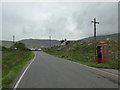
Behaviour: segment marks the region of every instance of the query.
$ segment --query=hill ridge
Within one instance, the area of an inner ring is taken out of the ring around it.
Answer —
[[[36,48],[45,47],[49,47],[50,45],[49,39],[24,39],[22,40],[18,40],[20,41],[24,43],[25,43],[28,48]],[[113,33],[115,34],[103,35],[95,37],[98,39],[96,40],[106,40],[107,39],[117,41],[118,39],[118,35],[119,37],[120,33]],[[13,42],[12,44],[12,41],[2,40],[2,45],[8,47],[12,46]],[[85,38],[78,40],[67,40],[70,41],[89,41],[93,40],[93,36]],[[60,40],[53,39],[52,38],[51,43],[52,46],[56,45],[60,45]]]

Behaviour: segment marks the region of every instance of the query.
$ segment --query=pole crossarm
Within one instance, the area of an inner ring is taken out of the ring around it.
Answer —
[[[90,23],[99,24],[99,22],[96,22],[96,18],[94,18],[94,21],[90,21],[92,22]]]
[[[100,23],[98,22],[90,21],[93,23],[98,24]]]

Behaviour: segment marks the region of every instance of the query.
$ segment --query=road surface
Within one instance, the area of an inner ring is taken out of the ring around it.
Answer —
[[[48,54],[43,52],[35,52],[36,54],[34,61],[32,62],[24,74],[17,81],[15,85],[15,88],[118,88],[118,76],[113,74],[107,73],[97,69],[93,68],[91,68],[87,66],[80,64],[68,61],[69,60],[62,59]]]

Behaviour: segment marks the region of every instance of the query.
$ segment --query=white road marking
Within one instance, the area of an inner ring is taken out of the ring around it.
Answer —
[[[14,87],[14,89],[12,90],[16,90],[16,89],[18,86],[21,80],[28,69],[29,67],[33,62],[35,59],[36,55],[36,53],[34,58],[26,68],[22,74]]]
[[[118,78],[118,75],[105,71],[95,68],[89,66],[83,65],[84,66],[85,66],[92,69],[99,71],[110,74],[114,76],[117,76]]]
[[[107,72],[96,68],[92,67],[82,64],[72,61],[67,60],[65,61],[69,61],[71,63],[79,64],[92,69],[103,72],[109,74],[114,75],[112,76],[117,76],[118,78],[118,75],[110,73],[111,72]]]

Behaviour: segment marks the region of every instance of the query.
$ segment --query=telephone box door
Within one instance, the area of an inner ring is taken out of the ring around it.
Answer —
[[[101,46],[97,46],[97,61],[98,63],[102,63],[102,47]]]

